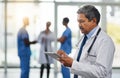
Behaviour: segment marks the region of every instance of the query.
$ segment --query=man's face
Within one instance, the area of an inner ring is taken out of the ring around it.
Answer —
[[[51,23],[52,22],[47,22],[47,27],[50,27]]]
[[[94,25],[94,21],[93,20],[89,21],[88,18],[86,18],[84,14],[78,14],[77,19],[79,26],[79,28],[83,34],[88,34],[95,26]]]
[[[26,16],[26,18],[23,19],[25,20],[23,20],[25,25],[29,25],[29,20]]]
[[[62,24],[65,25],[65,22],[63,20]]]

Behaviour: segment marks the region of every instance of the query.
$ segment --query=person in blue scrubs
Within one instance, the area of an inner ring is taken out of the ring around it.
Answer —
[[[71,29],[68,27],[69,19],[70,18],[66,17],[64,18],[63,19],[63,23],[62,21],[63,25],[67,28],[66,29],[63,33],[61,37],[59,38],[58,38],[57,42],[58,40],[61,44],[60,50],[62,50],[66,52],[66,54],[70,54],[72,47],[72,42],[71,41],[72,37],[71,33],[72,35]],[[70,73],[69,69],[62,65],[61,69],[62,71],[63,78],[70,78]]]
[[[20,59],[20,63],[21,73],[21,77],[19,78],[29,78],[30,66],[30,54],[31,56],[30,44],[34,44],[37,42],[35,41],[30,42],[29,40],[29,36],[28,33],[26,29],[27,26],[29,26],[29,18],[28,17],[24,17],[23,20],[23,27],[18,31],[17,38],[17,43],[18,51],[18,55]]]

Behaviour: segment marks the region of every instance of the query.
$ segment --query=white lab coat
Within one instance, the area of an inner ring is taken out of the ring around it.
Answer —
[[[78,63],[76,60],[74,60],[72,65],[71,67],[71,71],[74,75],[75,74],[79,75],[78,78],[112,78],[112,66],[113,60],[115,49],[114,43],[113,42],[111,38],[102,30],[100,32],[91,50],[89,54],[88,53],[87,51],[91,44],[99,28],[100,27],[98,27],[94,34],[93,34],[91,38],[89,38],[83,48],[83,49],[80,60]],[[83,38],[82,38],[80,42],[79,43],[78,48],[76,52],[74,57],[76,57],[76,58],[73,59],[76,59],[77,57],[79,51],[79,47]]]
[[[52,42],[56,40],[55,35],[53,32],[50,32],[50,33],[46,35],[45,32],[46,31],[42,31],[38,37],[38,41],[40,44],[40,49],[39,58],[39,62],[40,64],[53,63],[53,57],[52,59],[49,55],[48,58],[49,59],[48,63],[46,57],[44,53],[45,52],[44,47],[45,49],[45,43],[43,42],[42,41],[43,36],[46,40],[47,38],[47,46],[48,52],[54,52],[53,45],[52,47]]]

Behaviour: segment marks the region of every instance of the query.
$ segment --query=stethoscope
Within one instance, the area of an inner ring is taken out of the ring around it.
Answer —
[[[89,54],[97,38],[101,30],[101,28],[98,29],[100,30],[98,30],[92,43],[87,51],[88,53]],[[83,37],[78,41],[79,42],[75,45],[78,46],[80,42],[83,38]]]

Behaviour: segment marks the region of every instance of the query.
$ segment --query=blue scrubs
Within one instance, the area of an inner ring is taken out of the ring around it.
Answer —
[[[30,57],[31,53],[30,46],[29,45],[25,45],[24,40],[25,39],[29,39],[29,36],[26,30],[24,29],[26,28],[21,28],[18,33],[17,38],[18,51],[18,55],[20,59],[20,63],[21,73],[21,78],[29,78],[29,74],[30,64]]]
[[[71,39],[72,37],[70,28],[65,28],[67,29],[63,32],[62,36],[65,36],[66,38],[66,39],[63,44],[62,42],[61,45],[60,50],[62,50],[66,52],[68,55],[71,51],[72,47]],[[62,65],[61,69],[62,67],[62,72],[63,78],[70,78],[70,70],[64,66]]]

